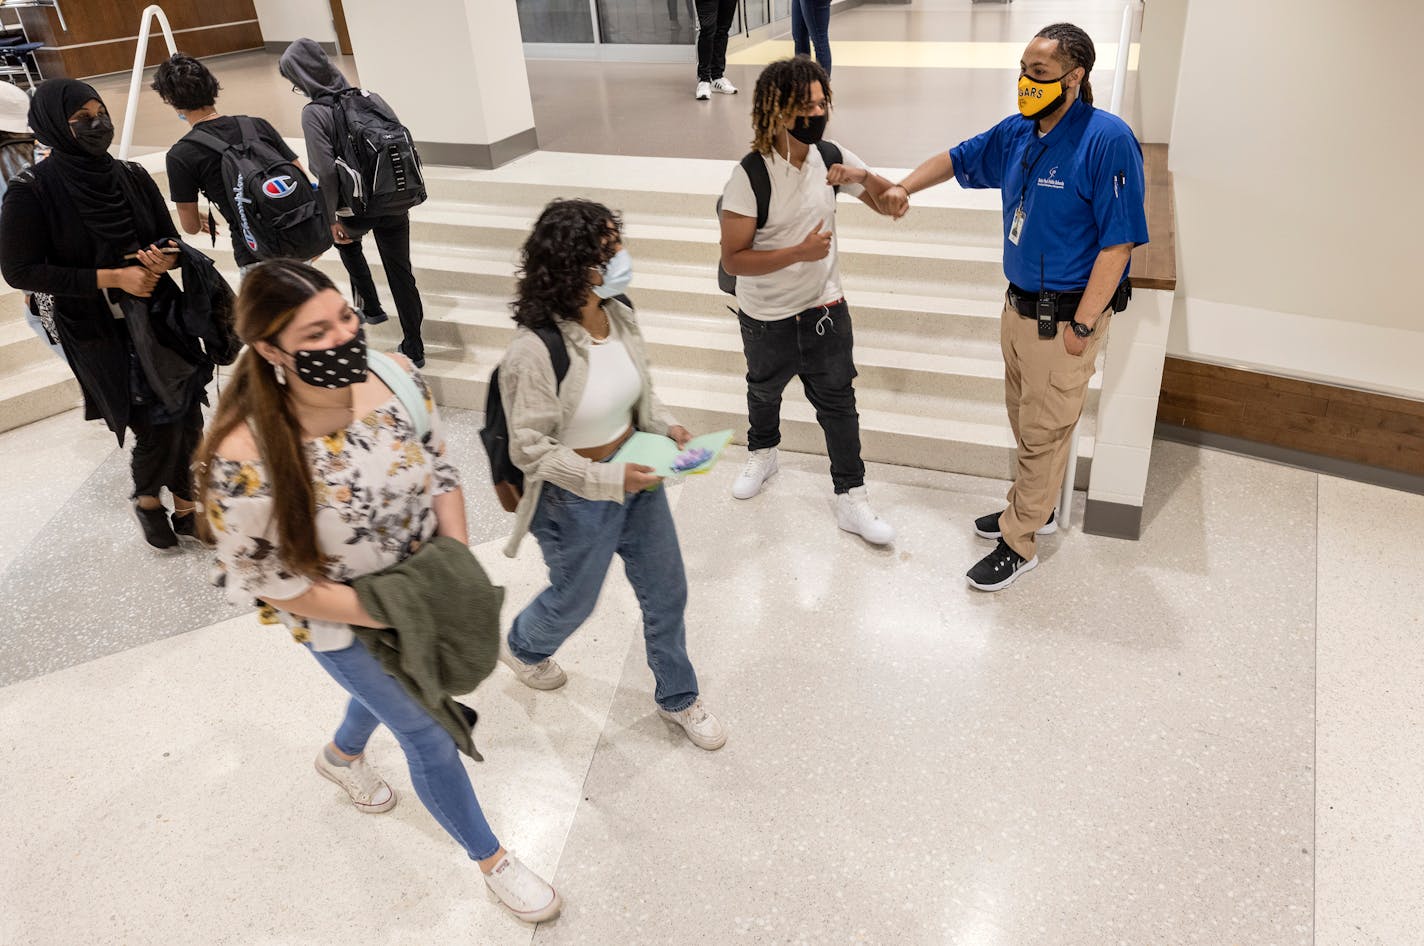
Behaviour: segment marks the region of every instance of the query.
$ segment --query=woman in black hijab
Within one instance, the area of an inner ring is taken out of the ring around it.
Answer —
[[[179,534],[196,535],[190,463],[202,431],[201,407],[213,367],[200,348],[185,341],[183,327],[162,319],[146,320],[142,337],[125,316],[136,300],[148,300],[176,263],[176,231],[161,193],[140,165],[115,161],[108,153],[115,129],[99,94],[84,82],[54,78],[37,86],[27,119],[38,140],[52,148],[49,158],[16,176],[5,193],[0,218],[0,269],[9,285],[24,291],[50,293],[55,299],[55,324],[65,353],[85,394],[86,419],[103,418],[122,444],[127,429],[134,432],[133,468],[135,509],[148,543],[160,549],[177,546]],[[171,521],[159,497],[164,486],[172,493],[175,509]],[[177,410],[172,392],[177,377],[183,378]]]

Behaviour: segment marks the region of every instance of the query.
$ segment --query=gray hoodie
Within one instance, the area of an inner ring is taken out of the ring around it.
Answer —
[[[350,207],[338,207],[340,192],[336,162],[335,121],[331,99],[323,98],[352,87],[319,44],[311,39],[303,38],[293,42],[279,59],[279,73],[313,99],[302,110],[302,124],[311,170],[317,177],[329,217],[334,222],[339,214],[344,217],[350,217]],[[379,107],[390,108],[376,93],[365,92]]]

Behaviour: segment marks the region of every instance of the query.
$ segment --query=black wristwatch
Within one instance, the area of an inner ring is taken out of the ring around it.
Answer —
[[[1094,328],[1088,326],[1075,320],[1070,320],[1069,324],[1074,334],[1083,339],[1091,337],[1094,332]]]

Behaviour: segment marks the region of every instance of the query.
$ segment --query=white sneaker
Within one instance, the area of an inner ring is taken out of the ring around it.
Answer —
[[[536,664],[526,664],[513,655],[508,646],[507,640],[502,637],[500,643],[499,660],[510,668],[518,679],[528,687],[539,690],[553,690],[563,686],[567,681],[567,675],[557,663],[548,657]]]
[[[509,851],[504,856],[490,873],[483,875],[488,893],[519,919],[532,923],[536,923],[555,918],[562,908],[562,899],[554,888],[522,863]]]
[[[862,486],[836,496],[836,510],[838,526],[843,530],[860,535],[866,541],[874,545],[887,545],[895,540],[895,531],[889,523],[879,517],[869,504],[867,488]]]
[[[689,740],[701,748],[710,751],[721,748],[726,743],[727,735],[725,728],[717,718],[708,711],[699,696],[691,705],[675,713],[659,708],[659,715],[671,722],[682,727]]]
[[[723,77],[717,79],[711,83],[711,91],[722,94],[732,95],[737,94],[738,90],[727,78]]]
[[[710,100],[712,89],[712,83],[704,81],[697,82],[695,97],[699,100]]]
[[[329,763],[324,747],[315,760],[316,771],[325,778],[337,784],[345,790],[356,808],[360,811],[373,814],[387,812],[396,805],[398,799],[396,794],[384,780],[365,760],[363,756],[351,761],[348,766],[339,766]]]
[[[766,481],[779,470],[777,448],[773,447],[760,450],[751,451],[741,472],[734,482],[732,489],[733,496],[738,499],[748,499],[758,495]]]

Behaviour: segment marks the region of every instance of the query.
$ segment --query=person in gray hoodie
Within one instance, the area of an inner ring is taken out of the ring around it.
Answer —
[[[408,212],[387,216],[360,217],[353,214],[351,208],[338,206],[340,193],[336,160],[339,155],[336,139],[336,94],[353,87],[317,42],[304,37],[293,42],[279,59],[279,73],[293,84],[293,91],[312,99],[303,109],[302,124],[311,170],[316,174],[332,226],[333,238],[352,283],[353,302],[369,324],[378,324],[387,320],[361,245],[364,234],[372,232],[396,307],[404,336],[398,350],[419,367],[424,367],[425,357],[421,330],[423,307],[412,269],[410,245],[410,220]],[[377,94],[363,90],[380,107],[395,113]]]

